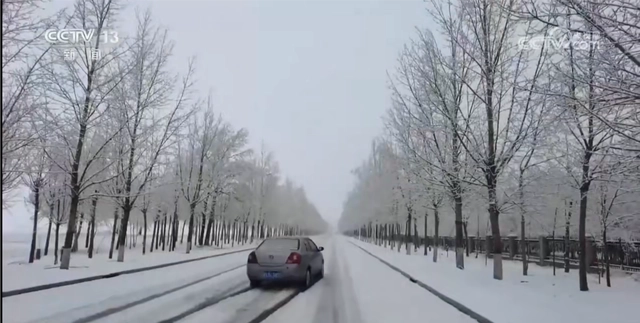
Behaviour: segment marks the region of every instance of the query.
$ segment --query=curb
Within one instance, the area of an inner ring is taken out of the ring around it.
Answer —
[[[477,321],[481,323],[493,323],[492,321],[475,312],[469,308],[439,292],[435,289],[414,278],[412,276],[386,261],[380,258],[352,241],[347,241],[369,255],[373,257],[389,267],[407,278],[412,282],[425,289],[433,294],[442,300],[455,308],[461,312],[469,316]]]
[[[41,285],[6,291],[2,291],[2,298],[15,296],[23,294],[61,287],[83,283],[103,279],[107,279],[119,276],[157,269],[183,264],[191,262],[213,258],[252,250],[255,248],[246,248],[240,250],[232,251],[223,253],[184,260],[146,267],[131,269],[104,274],[65,281]]]

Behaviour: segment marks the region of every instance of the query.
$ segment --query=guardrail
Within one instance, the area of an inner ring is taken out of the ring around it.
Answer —
[[[533,239],[525,239],[524,242],[516,236],[501,237],[502,247],[502,254],[508,259],[521,259],[522,249],[526,250],[527,258],[537,262],[541,265],[555,265],[563,268],[566,258],[568,265],[572,268],[578,268],[579,242],[576,238],[567,241],[563,238],[543,236]],[[640,272],[640,240],[631,242],[619,240],[615,241],[610,240],[605,243],[601,241],[587,238],[587,265],[596,270],[604,265],[607,260],[611,268],[617,268],[630,272]],[[375,227],[369,228],[363,227],[363,229],[347,232],[347,235],[382,241],[398,243],[405,243],[406,236],[385,235],[384,229],[376,234]],[[464,241],[464,247],[471,253],[493,251],[493,236],[479,237],[469,237]],[[438,238],[438,245],[442,248],[455,248],[455,237],[442,236]],[[433,237],[421,237],[411,236],[410,242],[421,245],[434,246],[435,242]],[[555,255],[555,264],[553,260]]]

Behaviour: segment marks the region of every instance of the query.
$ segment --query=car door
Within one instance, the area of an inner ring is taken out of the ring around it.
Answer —
[[[311,239],[306,239],[309,250],[311,250],[312,258],[313,258],[312,262],[312,266],[314,273],[319,273],[322,267],[322,261],[323,263],[322,255],[317,246]]]
[[[306,266],[310,266],[311,268],[312,274],[315,270],[315,259],[313,250],[306,239],[301,239],[302,246],[303,252],[303,262]]]

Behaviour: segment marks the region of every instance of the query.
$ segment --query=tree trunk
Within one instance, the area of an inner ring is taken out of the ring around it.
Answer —
[[[249,240],[249,227],[248,220],[245,220],[244,227],[244,239],[243,244],[247,244]]]
[[[133,233],[130,235],[128,235],[129,249],[131,249],[133,244],[133,240],[135,235],[135,228],[134,223],[129,223],[130,231],[128,231]]]
[[[434,204],[434,243],[433,258],[433,262],[437,262],[438,255],[439,237],[439,225],[440,223],[438,206]]]
[[[29,257],[29,263],[33,263],[35,258],[36,247],[37,231],[37,226],[40,204],[40,183],[34,183],[33,187],[34,199],[34,208],[33,219],[32,236]]]
[[[479,218],[479,214],[478,212],[476,217],[477,219],[477,225],[476,242],[477,240],[479,244],[480,232],[480,225]],[[479,249],[480,249],[478,245],[476,245],[476,251],[475,258],[477,259],[479,255]],[[486,251],[485,252],[486,254]]]
[[[502,242],[499,224],[499,211],[497,206],[496,185],[495,181],[491,181],[493,183],[489,185],[489,217],[493,241],[493,248],[492,252],[493,260],[493,278],[497,280],[502,280],[503,276],[502,255]],[[490,175],[487,177],[492,177],[496,180],[494,175]]]
[[[610,260],[607,241],[607,226],[605,225],[603,232],[603,241],[604,245],[603,250],[603,255],[605,259],[605,263],[606,279],[607,287],[611,287],[610,270]]]
[[[214,197],[210,211],[207,224],[205,237],[204,239],[207,246],[211,245],[212,237],[212,232],[215,221],[214,219],[215,211],[216,198]]]
[[[580,252],[579,257],[579,285],[580,291],[588,291],[587,271],[586,238],[586,223],[587,209],[588,199],[589,185],[586,183],[581,186],[580,191],[581,196],[579,214],[579,248]],[[586,165],[587,171],[588,173],[588,165]]]
[[[570,224],[572,213],[573,201],[569,201],[569,209],[566,217],[565,228],[564,244],[565,248],[564,253],[564,272],[569,274],[570,270]]]
[[[402,244],[402,242],[401,240],[403,236],[401,230],[401,228],[400,223],[396,223],[397,240],[397,252],[400,252]]]
[[[87,230],[87,234],[85,238],[85,249],[87,249],[89,245],[89,241],[90,237],[89,232],[91,232],[92,228],[91,227],[91,221],[90,219],[88,225]]]
[[[233,221],[231,225],[232,226],[230,230],[230,239],[231,247],[233,248],[235,245],[235,237],[237,232],[236,228],[237,222],[235,221]]]
[[[191,250],[192,246],[194,226],[195,216],[195,207],[196,207],[195,203],[191,203],[190,207],[190,211],[189,224],[187,236],[187,242],[186,253],[189,254]]]
[[[414,252],[417,252],[418,250],[419,244],[419,240],[417,223],[417,219],[418,218],[414,219]],[[376,226],[376,233],[377,231],[377,224]]]
[[[207,217],[206,214],[208,210],[208,205],[211,194],[211,192],[207,194],[207,198],[204,200],[203,211],[201,214],[200,227],[199,229],[198,242],[199,245],[202,246],[204,245],[205,232],[206,228],[206,221]]]
[[[408,215],[406,224],[405,229],[405,242],[406,254],[409,255],[411,254],[410,248],[410,244],[412,224],[412,212],[411,208],[408,208]]]
[[[153,224],[152,239],[150,245],[150,253],[153,252],[154,246],[157,240],[156,236],[157,232],[158,223],[157,219],[154,219]]]
[[[523,275],[526,276],[528,275],[528,266],[527,249],[527,245],[525,231],[525,220],[524,213],[521,213],[520,229],[521,233],[520,237],[521,241],[521,251],[522,265]]]
[[[80,122],[79,133],[74,156],[71,167],[69,187],[71,187],[70,194],[70,204],[68,220],[63,249],[72,250],[76,229],[80,187],[78,170],[79,170],[87,127],[87,122]],[[91,100],[91,95],[93,74],[93,70],[87,76],[88,81],[85,93],[86,93],[83,110],[83,116],[86,116],[89,112],[89,108]],[[68,257],[62,257],[60,269],[68,270],[70,266],[70,256]]]
[[[180,244],[183,244],[184,238],[185,229],[187,222],[188,221],[183,221],[183,224],[181,232]]]
[[[92,204],[91,217],[89,226],[90,230],[86,233],[89,238],[88,249],[88,257],[90,260],[93,256],[94,247],[95,227],[96,212],[97,206],[97,197],[93,196],[95,197],[92,200]]]
[[[77,252],[78,250],[78,241],[81,234],[83,223],[84,218],[84,214],[82,211],[80,214],[80,219],[79,226],[74,239],[71,251],[73,252]]]
[[[258,238],[256,236],[256,229],[257,231],[256,223],[256,219],[254,218],[251,225],[251,235],[250,244],[253,244],[254,240],[254,239]]]
[[[54,265],[56,265],[58,264],[58,260],[59,240],[59,235],[60,223],[56,222],[55,227],[54,249]]]
[[[148,225],[147,221],[147,213],[148,211],[145,207],[142,211],[143,219],[143,229],[142,248],[142,254],[144,255],[146,252],[147,229]]]
[[[396,236],[395,231],[395,226],[394,224],[390,224],[389,226],[390,232],[390,241],[389,246],[390,244],[390,248],[392,251],[395,247],[395,240]]]
[[[465,247],[466,253],[466,257],[469,257],[469,244],[470,246],[469,240],[467,228],[468,226],[468,221],[464,221],[463,224],[463,228],[464,238],[466,249]]]
[[[162,240],[162,251],[165,251],[167,238],[167,213],[165,212],[163,212],[162,231],[162,236],[161,234]]]
[[[48,254],[50,239],[52,228],[53,211],[53,207],[51,207],[48,226],[46,239],[45,243],[44,256],[47,256]]]
[[[464,269],[464,241],[463,230],[462,205],[462,201],[460,184],[456,181],[454,181],[454,198],[455,220],[455,246],[456,264],[456,268],[460,269]]]
[[[555,259],[556,261],[555,252],[555,248],[552,248],[551,252],[552,254],[552,259],[553,275],[556,276],[556,266]],[[556,222],[554,217],[554,226],[552,230],[552,242],[554,246],[555,244],[555,230]],[[557,214],[557,208],[556,210],[556,216]]]
[[[109,255],[109,259],[112,259],[113,255],[115,238],[116,238],[117,227],[118,217],[118,207],[116,207],[114,211],[114,215],[113,222],[111,238],[110,244]]]
[[[428,213],[429,212],[425,211],[424,222],[424,235],[425,239],[424,246],[424,254],[425,256],[428,255],[428,245],[429,247],[428,238]]]
[[[177,209],[176,212],[174,212],[172,224],[171,247],[171,251],[175,251],[177,241],[178,237],[179,223],[178,215],[177,214]]]
[[[126,240],[128,225],[129,218],[130,216],[131,208],[127,206],[131,203],[124,203],[125,207],[122,208],[123,213],[122,218],[120,222],[120,227],[117,244],[118,246],[118,253],[117,262],[124,262],[124,257],[126,245]]]
[[[176,236],[177,235],[176,230],[177,232],[176,223],[176,216],[175,214],[170,216],[170,220],[169,237],[169,251],[171,252],[175,250],[175,246]]]

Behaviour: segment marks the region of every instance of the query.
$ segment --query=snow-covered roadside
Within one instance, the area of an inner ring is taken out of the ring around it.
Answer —
[[[347,242],[343,237],[337,239],[343,240],[340,244],[344,252],[344,261],[348,261],[350,277],[354,279],[352,283],[357,295],[361,310],[363,322],[372,323],[403,322],[416,322],[425,321],[454,323],[463,322],[477,322],[471,318],[410,281],[385,265]]]
[[[2,268],[2,290],[5,291],[51,283],[111,273],[126,270],[152,266],[192,259],[256,247],[257,242],[253,244],[229,246],[224,248],[206,247],[196,247],[187,255],[185,251],[185,245],[178,244],[175,252],[161,251],[147,252],[146,255],[142,255],[140,247],[126,250],[124,262],[120,263],[116,261],[116,253],[113,259],[108,259],[108,250],[98,253],[91,259],[87,258],[86,250],[80,250],[72,255],[71,266],[70,270],[59,270],[57,266],[53,266],[53,257],[51,249],[49,255],[31,264],[21,261],[17,262],[3,261]],[[3,242],[3,254],[5,247],[14,247]]]
[[[640,297],[640,284],[631,277],[613,277],[612,289],[597,283],[597,276],[589,275],[590,292],[579,292],[578,287],[577,270],[566,274],[561,270],[557,270],[554,277],[550,267],[541,267],[532,264],[529,269],[529,276],[521,276],[521,262],[504,261],[504,279],[498,282],[492,278],[492,260],[488,259],[486,267],[484,257],[465,257],[465,270],[456,270],[454,253],[450,251],[448,256],[441,250],[438,263],[433,263],[431,253],[426,257],[422,255],[422,250],[412,256],[407,256],[403,248],[401,253],[351,238],[346,238],[401,269],[417,279],[461,303],[496,323],[583,322],[607,322],[630,323],[637,322],[637,308]]]
[[[248,251],[230,255],[128,275],[41,291],[2,299],[2,321],[15,323],[24,322],[71,322],[78,319],[106,311],[114,311],[114,313],[98,321],[105,322],[158,322],[158,317],[162,317],[193,306],[207,297],[239,283],[248,284],[245,273],[241,267],[246,261]],[[140,321],[131,319],[139,319],[145,312],[148,318]],[[225,274],[215,275],[225,271]],[[158,307],[165,307],[161,311]]]

